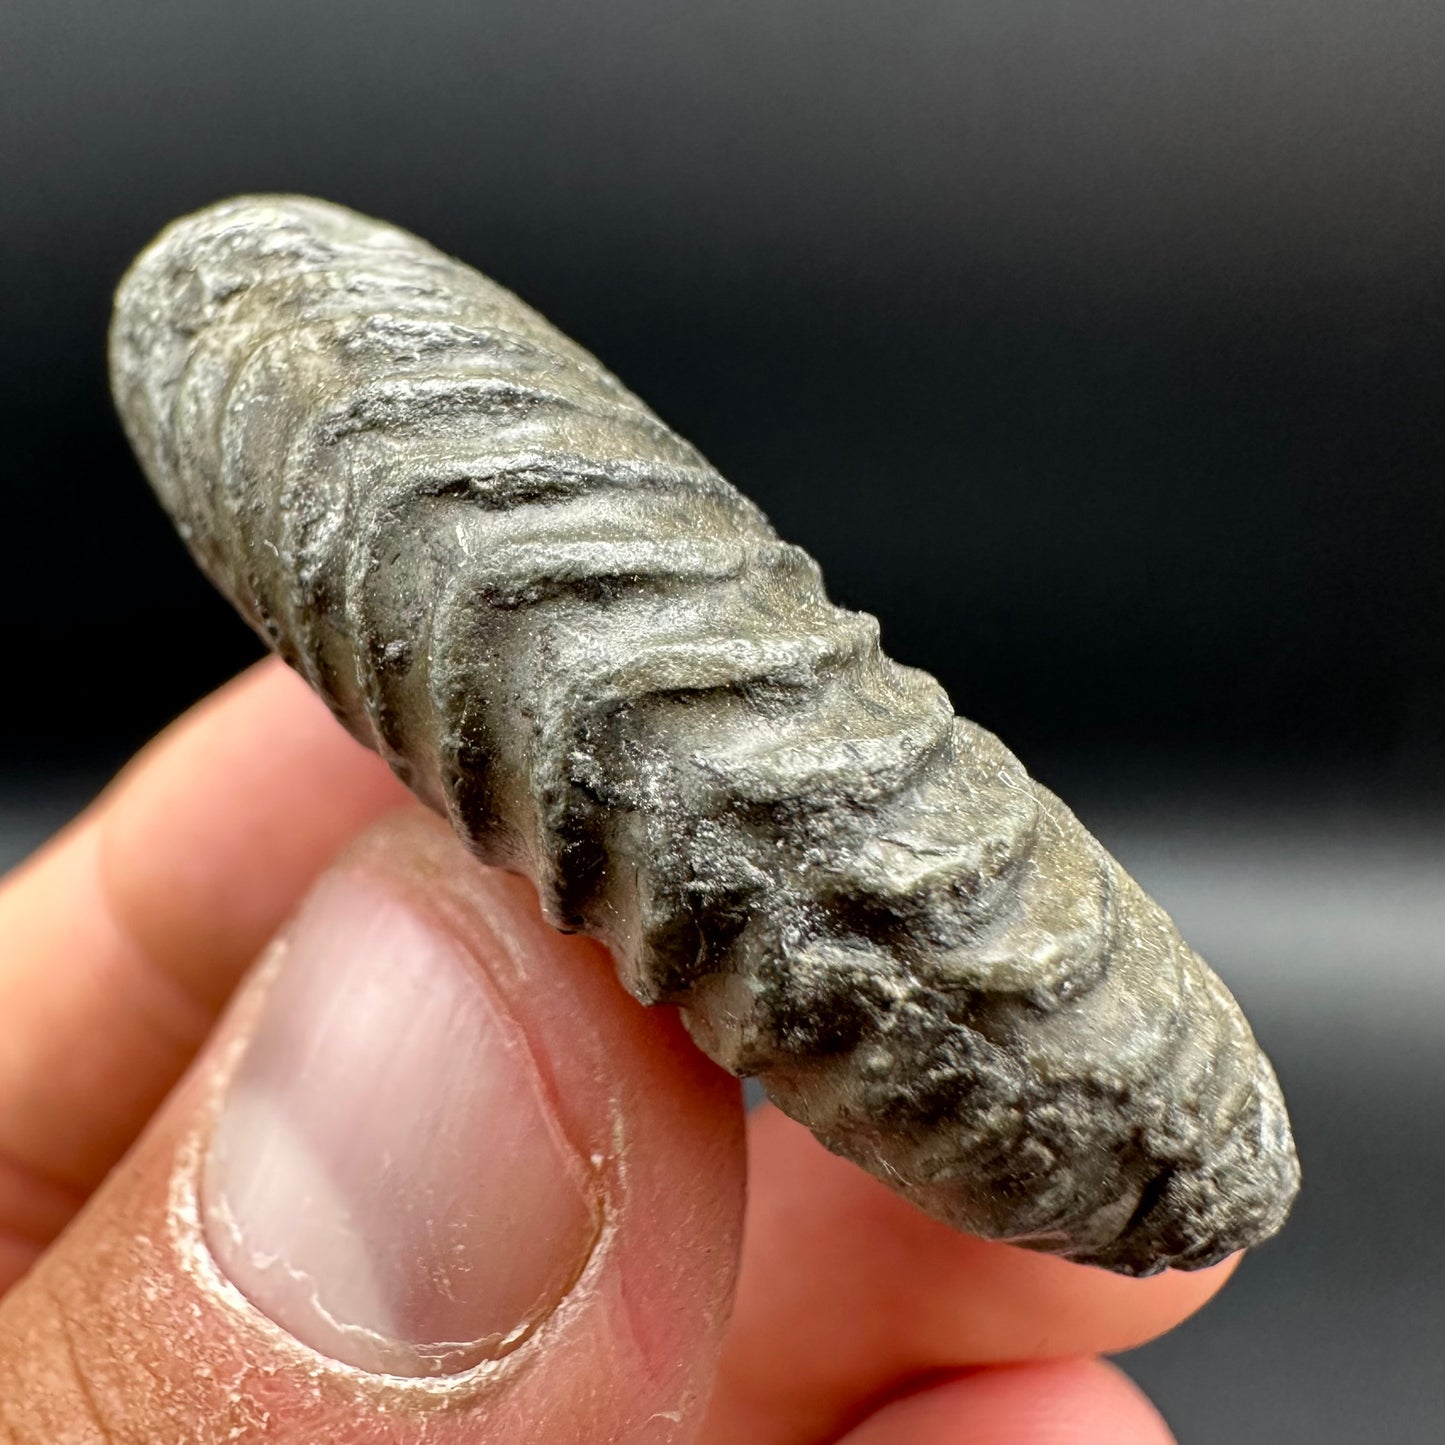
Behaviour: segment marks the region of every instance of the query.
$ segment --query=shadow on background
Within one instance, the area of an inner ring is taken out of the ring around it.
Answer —
[[[494,274],[593,350],[823,561],[837,599],[880,614],[889,651],[940,676],[962,710],[995,729],[1117,845],[1255,1012],[1298,1119],[1308,1182],[1296,1224],[1201,1321],[1132,1362],[1169,1411],[1183,1442],[1438,1440],[1441,1258],[1433,1214],[1445,1163],[1435,1126],[1443,1013],[1438,828],[1445,796],[1445,421],[1444,7],[1342,0],[1229,1],[1062,0],[556,3],[149,4],[7,0],[0,14],[0,251],[6,559],[0,577],[8,677],[0,713],[7,850],[23,848],[171,715],[257,653],[256,644],[187,562],[129,458],[105,397],[104,342],[109,293],[131,254],[173,215],[241,189],[309,190],[408,226]],[[1251,859],[1251,906],[1223,884]]]

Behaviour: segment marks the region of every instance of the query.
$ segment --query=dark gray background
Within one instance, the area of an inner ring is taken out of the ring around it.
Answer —
[[[129,256],[173,215],[239,189],[309,190],[403,223],[492,272],[592,348],[823,561],[838,598],[880,614],[889,650],[940,675],[961,709],[996,729],[1113,844],[1235,986],[1278,1062],[1298,1123],[1307,1187],[1295,1222],[1204,1318],[1128,1363],[1161,1401],[1184,1442],[1438,1442],[1445,1433],[1445,1311],[1438,1206],[1445,1180],[1445,907],[1440,886],[1445,805],[1445,6],[1369,0],[716,0],[316,2],[292,0],[4,0],[0,5],[0,418],[6,644],[0,712],[0,851],[18,856],[166,718],[256,653],[252,639],[191,570],[129,459],[104,394],[103,339],[110,290]]]

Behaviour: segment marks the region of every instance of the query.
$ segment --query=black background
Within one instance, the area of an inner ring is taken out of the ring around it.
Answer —
[[[104,337],[111,289],[131,255],[172,216],[238,190],[307,190],[403,224],[488,271],[578,337],[821,559],[838,600],[878,613],[892,654],[937,673],[956,700],[1073,800],[1217,957],[1275,1050],[1301,1132],[1308,1184],[1296,1223],[1205,1319],[1134,1361],[1186,1441],[1438,1441],[1441,1427],[1440,1185],[1441,809],[1445,802],[1445,8],[1435,0],[874,0],[575,0],[0,2],[0,481],[4,481],[0,793],[36,809],[12,836],[29,838],[174,713],[258,652],[252,638],[193,571],[128,455],[105,394]]]
[[[1002,0],[917,3],[375,3],[7,0],[0,15],[0,244],[5,563],[0,582],[13,687],[0,726],[14,755],[56,763],[93,753],[106,764],[252,653],[250,641],[189,569],[128,457],[105,396],[103,339],[110,291],[129,257],[173,215],[237,190],[296,188],[403,223],[493,273],[589,346],[822,560],[838,598],[879,614],[894,655],[937,672],[959,703],[1044,769],[1086,752],[1190,769],[1350,775],[1352,789],[1406,796],[1445,782],[1445,567],[1445,179],[1445,9],[1422,3]]]

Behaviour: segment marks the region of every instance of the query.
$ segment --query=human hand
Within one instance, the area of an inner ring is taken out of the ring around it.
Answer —
[[[1136,1281],[957,1234],[925,1217],[770,1108],[743,1119],[736,1085],[694,1050],[670,1010],[645,1011],[622,992],[599,945],[548,929],[525,882],[479,867],[285,669],[267,662],[208,700],[149,748],[87,813],[0,886],[0,1285],[0,1440],[16,1442],[337,1442],[343,1445],[629,1445],[698,1439],[711,1445],[1151,1445],[1171,1438],[1155,1411],[1116,1369],[1091,1357],[1144,1342],[1178,1323],[1218,1290],[1231,1267]]]

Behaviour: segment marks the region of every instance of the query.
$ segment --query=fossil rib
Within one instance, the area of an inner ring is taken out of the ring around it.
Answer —
[[[555,924],[605,939],[638,998],[679,1003],[697,1043],[730,1070],[761,1076],[771,1097],[826,1143],[954,1226],[1136,1274],[1206,1265],[1277,1230],[1298,1188],[1298,1169],[1278,1086],[1235,1002],[1151,900],[991,734],[957,717],[936,682],[883,656],[873,619],[829,604],[816,565],[586,353],[500,287],[407,234],[315,200],[266,196],[226,202],[175,223],[141,256],[120,287],[112,336],[113,390],[134,448],[199,562],[259,631],[484,859],[531,875]]]

